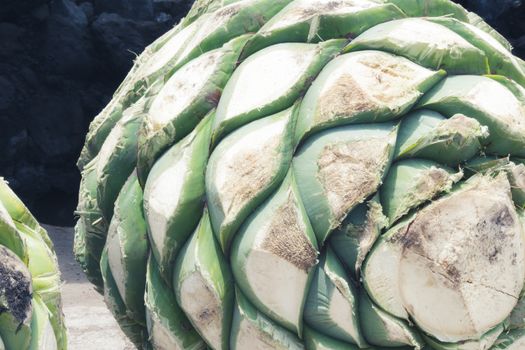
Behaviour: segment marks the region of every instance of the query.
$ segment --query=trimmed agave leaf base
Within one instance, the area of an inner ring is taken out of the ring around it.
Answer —
[[[46,232],[40,225],[4,180],[0,177],[0,350],[65,350],[67,346],[66,331],[62,309],[60,290],[61,283],[57,260],[52,244]]]

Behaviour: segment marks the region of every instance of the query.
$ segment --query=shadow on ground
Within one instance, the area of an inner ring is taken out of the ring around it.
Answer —
[[[76,262],[72,253],[73,245],[73,228],[68,228],[44,225],[54,243],[62,276],[63,283],[62,288],[63,308],[66,319],[66,323],[68,330],[68,344],[70,350],[131,350],[135,348],[126,338],[105,305],[102,296],[95,291]]]

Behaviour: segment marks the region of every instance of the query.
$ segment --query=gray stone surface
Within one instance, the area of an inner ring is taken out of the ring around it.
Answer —
[[[129,342],[104,304],[103,297],[93,289],[92,285],[88,282],[79,266],[74,259],[72,251],[73,247],[73,228],[44,225],[54,243],[59,262],[63,282],[62,289],[63,306],[68,330],[68,344],[69,350],[132,350],[136,348]]]

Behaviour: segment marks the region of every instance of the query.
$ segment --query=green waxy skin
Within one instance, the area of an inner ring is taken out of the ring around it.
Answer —
[[[74,253],[91,280],[105,291],[106,301],[125,331],[140,349],[422,349],[470,350],[517,349],[524,346],[525,227],[523,217],[525,191],[525,64],[511,54],[511,44],[479,17],[449,0],[197,0],[184,20],[145,49],[107,107],[93,121],[78,163],[82,175]],[[28,248],[18,240],[18,230],[0,210],[0,226],[8,233],[0,239],[25,262]],[[129,174],[136,174],[130,191]]]
[[[34,350],[47,349],[52,350],[57,349],[57,343],[49,317],[49,311],[41,299],[38,296],[33,299],[33,310],[31,326],[31,341],[29,349]]]
[[[472,44],[482,50],[486,53],[491,73],[504,75],[514,80],[520,84],[525,84],[525,72],[520,63],[519,59],[513,56],[508,49],[497,40],[481,29],[479,29],[472,25],[449,18],[433,18],[432,21],[447,27],[455,31]]]
[[[505,39],[503,35],[498,32],[484,21],[480,16],[473,12],[470,12],[467,14],[468,18],[468,22],[472,25],[476,27],[489,34],[501,44],[506,50],[510,51],[514,50],[511,44],[507,39]]]
[[[46,232],[4,180],[0,177],[0,317],[0,348],[7,350],[65,350],[67,346],[66,331],[62,309],[60,290],[61,283],[57,260],[52,244]]]
[[[206,344],[200,337],[176,302],[175,297],[169,286],[165,283],[160,274],[158,265],[153,256],[150,256],[146,278],[146,291],[145,296],[146,318],[147,326],[151,344],[155,348],[168,348],[173,347],[177,349],[202,350],[206,349]]]
[[[356,350],[360,348],[355,345],[352,345],[333,338],[331,338],[308,327],[305,327],[304,332],[305,349],[310,350]]]
[[[216,11],[201,16],[193,23],[175,28],[171,35],[161,37],[140,55],[136,65],[128,75],[117,91],[111,103],[99,115],[91,127],[87,139],[87,143],[78,162],[80,169],[86,164],[99,152],[104,140],[115,125],[122,117],[122,112],[147,91],[158,80],[167,80],[165,76],[170,76],[180,67],[202,53],[218,48],[230,40],[244,34],[257,31],[259,27],[286,5],[291,0],[271,0],[257,1],[251,0],[229,6],[232,1],[224,1],[225,9],[220,12],[221,5],[215,6]]]
[[[108,251],[106,247],[102,253],[100,261],[100,267],[104,285],[104,300],[109,309],[119,324],[120,327],[126,336],[139,348],[147,346],[147,338],[148,338],[146,326],[139,323],[129,316],[125,302],[121,296],[114,278],[112,274],[108,259]]]
[[[453,184],[460,180],[463,176],[462,172],[455,173],[452,169],[443,166],[438,163],[421,159],[411,159],[397,162],[391,169],[381,189],[381,198],[383,198],[384,211],[389,220],[390,224],[392,224],[405,215],[412,209],[432,199],[441,193],[447,192],[452,188]]]
[[[237,290],[236,297],[230,344],[229,349],[238,350],[248,348],[275,349],[283,350],[290,349],[298,350],[304,348],[299,339],[292,333],[273,322],[251,305],[247,299]]]
[[[138,131],[144,116],[143,111],[143,101],[139,101],[123,112],[123,117],[112,130],[106,139],[97,157],[96,166],[97,190],[97,202],[106,221],[109,222],[113,215],[113,208],[118,195],[122,187],[132,172],[136,163],[137,155],[136,149],[137,145],[137,139],[136,135]]]
[[[388,225],[388,221],[383,213],[383,209],[380,202],[378,193],[371,200],[366,203],[362,203],[357,206],[351,211],[338,229],[334,231],[330,237],[330,246],[354,278],[358,281],[362,264],[365,258],[375,242],[381,234],[381,230]]]
[[[475,119],[482,124],[487,126],[489,134],[487,141],[487,153],[499,155],[513,154],[517,156],[524,154],[525,136],[525,125],[521,120],[524,109],[522,101],[510,90],[502,84],[487,77],[467,75],[449,77],[443,80],[418,102],[418,107],[425,108],[437,111],[449,117],[457,113],[461,113]],[[489,96],[495,96],[506,105],[507,110],[503,112],[483,102]]]
[[[423,349],[425,344],[421,336],[410,327],[406,321],[395,318],[380,308],[371,301],[363,290],[359,295],[359,309],[363,326],[363,330],[364,336],[369,343],[376,346],[393,347],[397,347],[405,345],[409,345],[415,349]]]
[[[15,223],[11,217],[7,209],[2,205],[0,205],[0,229],[2,233],[0,237],[0,244],[8,248],[27,264],[28,259],[27,252],[27,247],[24,240],[22,238],[20,233],[16,228]]]
[[[522,329],[517,329],[515,330],[507,331],[501,334],[494,344],[493,349],[496,350],[517,350],[525,345],[525,331]]]
[[[251,0],[249,1],[240,1],[229,4],[224,4],[225,6],[214,11],[199,17],[196,21],[181,29],[180,34],[185,31],[189,33],[182,38],[172,38],[177,42],[176,49],[171,48],[170,52],[158,54],[166,44],[157,51],[157,55],[151,57],[151,64],[155,67],[161,66],[159,70],[153,69],[146,64],[147,69],[143,75],[149,78],[163,76],[178,69],[187,62],[203,53],[219,47],[230,40],[246,33],[256,32],[260,26],[282,9],[291,0],[267,0],[259,1]],[[164,64],[159,64],[155,59],[162,59],[169,56],[173,57]]]
[[[79,217],[75,227],[75,234],[74,251],[76,259],[84,270],[89,281],[94,284],[99,291],[103,290],[103,285],[99,262],[106,239],[109,224],[104,218],[97,200],[97,189],[96,166],[97,158],[94,158],[83,170],[83,176],[80,184],[79,201],[76,213]]]
[[[447,15],[462,21],[468,21],[468,12],[461,6],[450,1],[444,0],[436,0],[430,2],[426,0],[388,0],[387,2],[394,4],[410,17],[418,17],[425,16],[434,17]]]
[[[142,212],[143,194],[135,171],[127,180],[116,202],[115,211],[108,230],[107,246],[108,252],[108,263],[113,275],[118,290],[128,310],[128,315],[138,323],[145,325],[144,293],[146,269],[149,245],[147,238],[146,224]]]
[[[358,293],[354,285],[346,275],[343,267],[331,249],[327,248],[325,256],[321,256],[318,268],[312,284],[308,298],[306,302],[304,315],[305,321],[310,327],[334,338],[351,343],[357,344],[360,348],[367,347],[367,343],[363,336],[358,317],[354,310],[358,309],[359,301]]]
[[[484,349],[488,348],[492,349],[496,348],[497,350],[496,344],[498,340],[500,335],[504,332],[504,327],[501,325],[483,335],[480,340],[469,341],[465,341],[460,343],[445,343],[437,341],[427,336],[424,336],[426,342],[433,348],[439,350],[465,350],[473,348],[477,348]]]
[[[93,159],[100,150],[104,141],[107,137],[111,130],[122,116],[122,109],[121,105],[117,105],[118,102],[115,99],[95,118],[90,127],[90,131],[86,137],[86,142],[77,163],[81,172],[87,164]]]

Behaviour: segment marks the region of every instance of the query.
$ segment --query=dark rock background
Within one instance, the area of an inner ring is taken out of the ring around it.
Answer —
[[[72,224],[80,177],[75,165],[90,121],[109,100],[113,92],[131,67],[133,59],[151,42],[173,26],[189,9],[191,1],[182,0],[4,0],[0,6],[0,176],[5,177],[39,219],[45,223],[65,225]]]
[[[189,10],[192,0],[2,0],[0,7],[0,176],[5,177],[39,219],[47,224],[72,225],[80,177],[75,165],[90,121],[105,105],[131,65],[134,58],[151,42],[174,25]],[[519,0],[460,0],[459,3],[480,14],[512,41],[517,55],[525,56],[525,5]]]
[[[525,0],[453,0],[471,11],[476,12],[508,39],[514,47],[514,54],[525,60]]]

